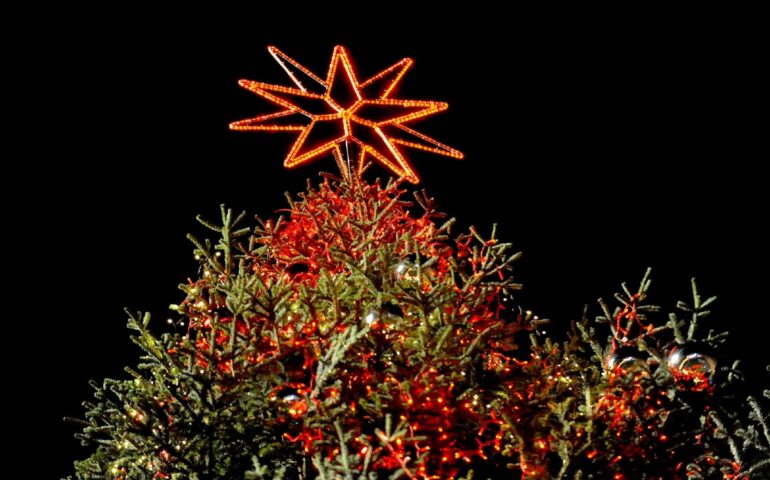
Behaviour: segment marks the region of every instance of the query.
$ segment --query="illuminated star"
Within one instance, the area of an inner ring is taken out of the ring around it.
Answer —
[[[399,149],[405,146],[460,159],[462,153],[408,127],[406,123],[446,110],[448,105],[442,102],[389,98],[391,94],[413,62],[410,58],[405,58],[363,82],[359,82],[346,49],[341,46],[335,47],[326,77],[322,79],[276,48],[271,46],[268,50],[289,76],[295,86],[282,86],[241,79],[238,84],[284,109],[277,112],[230,123],[231,130],[282,131],[300,132],[283,163],[288,168],[296,167],[329,152],[333,154],[343,175],[348,175],[350,167],[348,163],[353,156],[359,176],[367,159],[371,158],[407,181],[418,183],[419,179]]]

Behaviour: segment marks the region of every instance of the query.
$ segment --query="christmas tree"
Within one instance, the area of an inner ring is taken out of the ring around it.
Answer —
[[[367,79],[359,79],[345,48],[336,47],[327,75],[321,78],[273,46],[269,50],[290,77],[292,87],[243,80],[240,85],[280,106],[280,111],[233,123],[232,129],[299,132],[284,162],[287,167],[299,166],[320,156],[333,155],[341,171],[292,198],[284,215],[246,226],[244,216],[222,207],[220,221],[199,220],[216,236],[215,240],[192,238],[201,274],[181,286],[185,296],[173,309],[172,332],[152,334],[149,314],[129,314],[129,325],[144,356],[129,378],[94,384],[96,398],[88,407],[81,440],[94,447],[92,456],[75,464],[78,478],[263,479],[625,478],[629,479],[712,478],[762,478],[770,472],[770,436],[766,400],[743,395],[738,367],[720,354],[725,335],[698,328],[715,299],[701,296],[693,280],[691,298],[668,311],[649,303],[649,271],[634,288],[624,284],[614,303],[600,301],[596,315],[587,311],[560,343],[551,339],[539,317],[518,304],[514,294],[520,287],[511,270],[518,256],[507,243],[473,229],[458,235],[425,191],[408,195],[408,184],[419,180],[403,153],[408,147],[461,159],[461,153],[406,125],[447,108],[445,103],[397,99],[394,89],[413,62],[407,58]],[[370,161],[391,171],[396,179],[370,181],[364,179]]]

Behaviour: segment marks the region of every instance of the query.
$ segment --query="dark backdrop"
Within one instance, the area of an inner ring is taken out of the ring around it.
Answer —
[[[46,284],[32,290],[35,329],[42,331],[45,366],[33,403],[40,404],[32,436],[43,434],[54,459],[35,469],[52,469],[44,475],[63,476],[72,460],[84,454],[60,417],[81,414],[80,402],[90,396],[87,379],[115,376],[138,355],[126,337],[123,307],[152,311],[160,327],[170,304],[183,298],[175,286],[197,270],[185,232],[202,232],[193,219],[196,212],[215,218],[220,203],[266,217],[285,205],[283,191],[298,192],[321,169],[334,169],[331,158],[291,172],[281,166],[291,135],[229,132],[227,122],[268,111],[269,106],[236,85],[239,78],[288,83],[264,47],[273,43],[314,71],[324,73],[334,44],[347,44],[362,75],[371,74],[407,55],[417,60],[399,90],[404,97],[448,101],[451,109],[420,124],[419,128],[467,154],[464,161],[416,154],[411,157],[427,191],[464,227],[473,224],[485,233],[497,221],[500,237],[526,253],[515,273],[525,285],[520,301],[551,320],[556,335],[600,296],[609,297],[622,280],[637,282],[648,265],[654,268],[653,298],[668,306],[689,295],[689,277],[697,276],[704,291],[721,297],[714,326],[733,330],[732,350],[746,359],[755,375],[768,358],[760,329],[766,321],[765,284],[757,278],[768,268],[765,177],[756,171],[767,158],[765,85],[758,76],[766,55],[748,17],[696,16],[638,18],[619,15],[611,21],[550,15],[501,17],[497,12],[449,21],[408,15],[367,23],[328,17],[314,25],[293,23],[286,15],[248,14],[194,19],[115,14],[97,22],[51,23],[47,42],[35,55],[29,81],[35,90],[28,124],[35,133],[17,162],[27,169],[34,201],[24,201],[36,221],[25,236],[33,249],[26,270]]]

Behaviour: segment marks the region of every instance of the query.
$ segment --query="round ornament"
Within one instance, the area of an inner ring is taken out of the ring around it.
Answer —
[[[711,353],[711,349],[706,345],[695,343],[687,343],[679,345],[675,345],[669,352],[667,361],[669,369],[673,375],[677,380],[687,382],[692,384],[693,389],[698,390],[705,389],[709,385],[717,367],[717,362],[715,358]]]
[[[628,345],[613,348],[608,354],[605,359],[605,365],[606,371],[616,373],[649,373],[649,366],[646,360],[646,355],[634,346]]]
[[[308,406],[306,398],[308,391],[307,386],[297,383],[288,383],[277,387],[272,390],[269,395],[269,400],[275,407],[281,415],[285,415],[295,420],[302,417],[308,410]]]

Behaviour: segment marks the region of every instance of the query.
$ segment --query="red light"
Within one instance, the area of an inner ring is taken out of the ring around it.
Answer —
[[[358,145],[357,171],[360,175],[368,156],[399,176],[415,184],[420,180],[398,148],[405,146],[459,159],[464,157],[462,153],[406,126],[411,121],[446,110],[448,105],[442,102],[414,100],[392,99],[388,97],[414,61],[405,58],[363,82],[359,82],[346,49],[341,46],[335,47],[325,81],[276,48],[271,46],[268,50],[287,73],[297,88],[244,80],[238,81],[242,87],[282,107],[281,111],[230,123],[231,130],[274,131],[297,131],[299,135],[283,162],[288,169],[308,162],[324,154],[333,153],[343,176],[347,176],[349,168],[341,150],[352,144]],[[324,125],[338,124],[339,130],[333,133],[320,133]],[[309,137],[316,139],[316,145],[307,145]],[[337,95],[340,88],[344,88],[346,97]],[[302,83],[300,76],[311,88]]]

